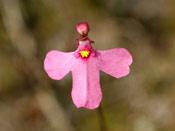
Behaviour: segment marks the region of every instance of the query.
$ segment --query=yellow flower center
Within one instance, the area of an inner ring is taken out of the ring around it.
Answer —
[[[88,57],[90,53],[90,51],[80,51],[81,56],[84,58],[84,57]]]

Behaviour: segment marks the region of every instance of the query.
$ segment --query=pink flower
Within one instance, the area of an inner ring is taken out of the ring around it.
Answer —
[[[117,48],[109,50],[101,51],[97,51],[93,49],[91,43],[94,43],[86,36],[82,36],[82,38],[78,39],[78,49],[74,52],[72,52],[66,53],[54,50],[50,51],[46,56],[44,63],[44,68],[48,75],[50,77],[55,80],[60,80],[71,71],[72,72],[73,84],[72,93],[71,93],[73,101],[77,108],[83,107],[89,109],[94,109],[98,107],[102,99],[102,94],[100,86],[100,70],[116,78],[120,78],[125,76],[129,74],[130,71],[129,66],[131,65],[132,61],[132,57],[131,55],[126,49],[122,48]],[[81,25],[84,26],[84,23],[80,23],[77,27],[77,32],[80,29]],[[86,22],[86,28],[87,26],[89,31],[89,27],[87,23]]]

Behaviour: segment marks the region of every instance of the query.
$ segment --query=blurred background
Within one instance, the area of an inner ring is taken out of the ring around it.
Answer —
[[[98,131],[105,130],[100,123],[104,124],[108,131],[175,131],[175,0],[75,0],[0,0],[0,131]],[[120,79],[116,79],[106,74],[101,72],[101,86],[103,93],[103,98],[101,107],[104,118],[103,123],[98,110],[88,110],[83,108],[77,109],[74,105],[71,98],[72,79],[71,73],[62,80],[58,81],[52,80],[48,77],[43,68],[43,61],[47,52],[54,49],[66,52],[73,51],[78,47],[75,46],[76,40],[79,36],[76,32],[76,24],[87,21],[91,29],[89,37],[96,42],[93,47],[98,50],[104,50],[114,48],[125,48],[129,50],[133,56],[133,63],[131,66],[131,71],[129,75]]]

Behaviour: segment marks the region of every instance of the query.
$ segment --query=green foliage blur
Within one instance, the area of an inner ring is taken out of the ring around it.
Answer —
[[[91,29],[89,36],[95,43],[93,47],[97,50],[103,50],[115,48],[125,48],[129,50],[133,56],[133,63],[131,66],[131,71],[129,75],[120,79],[116,79],[106,74],[101,72],[101,86],[103,94],[103,98],[101,107],[103,111],[104,123],[108,131],[175,131],[175,33],[175,0],[82,0],[0,0],[0,131],[105,131],[100,124],[101,119],[97,110],[88,110],[83,108],[77,109],[74,105],[71,99],[72,78],[71,73],[62,80],[58,81],[51,80],[44,71],[43,66],[43,61],[47,52],[54,49],[67,52],[76,50],[75,41],[79,37],[76,31],[76,24],[83,22],[88,22]]]

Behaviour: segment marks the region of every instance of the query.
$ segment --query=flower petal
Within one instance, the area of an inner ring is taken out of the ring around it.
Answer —
[[[78,108],[83,107],[90,109],[93,109],[98,107],[101,101],[102,97],[102,95],[100,87],[100,78],[99,69],[97,65],[97,62],[95,57],[90,57],[86,59],[79,58],[75,58],[75,62],[73,67],[72,68],[73,85],[72,94],[72,98],[74,103]]]
[[[97,51],[97,55],[98,63],[100,70],[101,70],[106,73],[114,77],[118,78],[128,75],[130,71],[129,66],[132,62],[132,57],[131,55],[126,49],[122,48],[117,48],[113,49],[104,51]]]
[[[59,80],[63,78],[64,76],[70,72],[72,65],[71,59],[73,58],[73,52],[67,53],[60,52],[60,51],[53,50],[49,52],[48,52],[44,61],[44,68],[47,73],[52,79]]]

